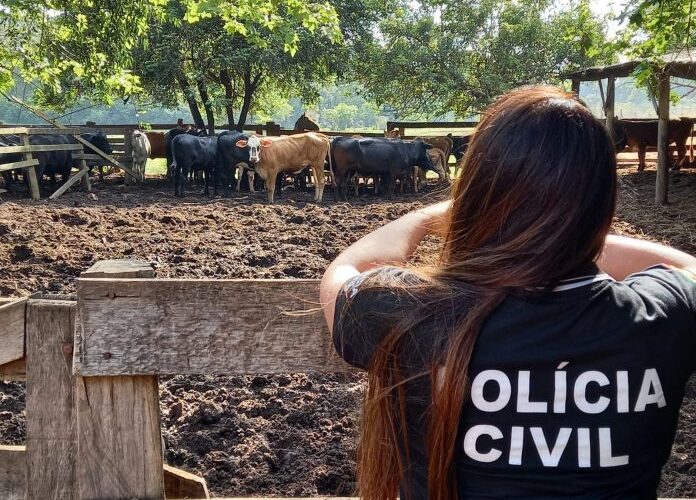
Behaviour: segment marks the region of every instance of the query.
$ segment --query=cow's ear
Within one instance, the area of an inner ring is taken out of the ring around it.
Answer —
[[[261,146],[265,148],[269,148],[272,146],[273,142],[273,141],[266,139],[261,139],[260,142]]]
[[[246,148],[247,146],[248,141],[246,140],[238,140],[235,144],[236,147],[241,148]]]

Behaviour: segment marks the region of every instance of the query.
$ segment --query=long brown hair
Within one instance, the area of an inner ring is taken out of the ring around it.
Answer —
[[[594,261],[600,253],[614,213],[616,197],[616,162],[612,142],[606,129],[577,98],[555,87],[540,86],[517,89],[501,97],[485,111],[465,157],[463,172],[453,185],[452,204],[442,253],[436,268],[422,271],[427,277],[419,287],[409,287],[409,293],[421,298],[422,307],[401,312],[370,362],[358,454],[358,475],[360,495],[369,500],[395,499],[409,467],[406,417],[405,384],[419,376],[429,376],[432,389],[427,437],[429,499],[452,500],[457,498],[454,458],[462,409],[469,395],[468,369],[479,331],[487,318],[511,292],[553,287],[560,280]],[[409,333],[423,323],[439,316],[454,317],[446,327],[444,344],[434,348],[432,362],[424,374],[409,373],[403,363]],[[368,281],[366,286],[383,286]]]

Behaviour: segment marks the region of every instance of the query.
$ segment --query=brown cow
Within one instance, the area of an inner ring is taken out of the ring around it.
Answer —
[[[249,160],[256,165],[254,171],[248,172],[250,191],[253,191],[253,175],[255,171],[266,183],[269,202],[273,203],[277,177],[282,171],[295,174],[307,167],[311,167],[315,181],[315,201],[321,202],[325,183],[324,163],[327,158],[331,161],[330,157],[331,141],[327,136],[313,132],[309,132],[290,136],[260,138],[254,135],[247,140],[241,140],[236,143],[237,147],[249,149]],[[240,191],[240,181],[244,166],[240,165],[238,169],[238,175],[237,190]]]
[[[310,118],[306,116],[306,113],[303,113],[298,119],[295,123],[294,127],[294,131],[304,132],[307,131],[319,131],[320,129],[319,125],[314,121]]]
[[[395,129],[388,131],[384,131],[384,136],[387,138],[394,138],[396,139],[401,138],[402,134],[401,130],[399,128],[395,128]]]
[[[646,165],[646,153],[648,147],[657,147],[658,129],[658,120],[616,120],[613,129],[613,134],[618,145],[617,150],[622,150],[625,144],[632,148],[637,148],[639,161],[638,171],[643,171]],[[669,121],[668,136],[668,145],[675,143],[677,150],[677,161],[675,169],[679,168],[684,161],[686,154],[686,143],[691,134],[695,120],[689,117]]]
[[[145,134],[149,142],[151,147],[150,158],[167,158],[166,149],[165,134],[161,132],[146,131]]]
[[[452,152],[453,146],[453,142],[451,138],[447,136],[435,136],[431,137],[421,137],[417,138],[431,145],[435,148],[439,149],[444,153],[446,161],[444,166],[445,170],[448,170],[448,165],[450,156]]]

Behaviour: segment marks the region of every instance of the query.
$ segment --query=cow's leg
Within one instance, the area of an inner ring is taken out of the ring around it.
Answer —
[[[273,204],[274,198],[276,183],[276,179],[278,174],[272,171],[268,173],[268,178],[265,179],[267,192],[268,201]]]
[[[414,166],[416,167],[413,167],[412,177],[413,187],[414,193],[418,193],[419,173],[420,168],[418,166]]]
[[[249,186],[249,189],[251,193],[255,192],[254,186],[255,172],[251,170],[247,170],[247,178]]]
[[[323,159],[321,165],[311,167],[314,175],[315,181],[315,202],[321,203],[323,199],[323,194],[325,183],[325,178],[323,168]]]
[[[203,195],[208,196],[209,196],[209,173],[207,168],[200,173],[203,175],[204,179],[204,188],[202,192]]]
[[[241,163],[237,165],[237,177],[236,192],[240,192],[241,188],[241,184],[244,171],[244,167]]]
[[[639,163],[638,167],[638,171],[642,171],[645,169],[646,165],[646,153],[647,147],[643,145],[639,145],[638,155]]]
[[[356,173],[353,177],[354,187],[354,196],[357,197],[359,196],[359,182],[360,176],[357,174]]]

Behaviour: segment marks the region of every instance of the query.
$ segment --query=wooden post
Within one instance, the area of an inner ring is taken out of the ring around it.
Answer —
[[[130,169],[132,170],[133,164],[133,158],[131,138],[131,132],[127,130],[124,134],[124,157],[122,161],[123,163],[127,163]],[[144,171],[143,173],[143,177],[137,179],[126,172],[125,175],[125,184],[133,184],[139,181],[144,181]]]
[[[571,91],[574,95],[579,96],[580,90],[580,86],[581,82],[580,79],[574,78],[571,83]]]
[[[27,491],[26,499],[32,500],[76,498],[75,471],[75,462],[77,447],[74,408],[74,379],[72,373],[72,354],[76,306],[74,302],[51,300],[29,300],[27,308],[26,348],[27,352],[26,419],[27,436],[26,441]]]
[[[279,136],[281,135],[280,131],[281,129],[280,125],[279,125],[272,121],[268,121],[270,122],[266,122],[267,131],[267,135],[270,136]]]
[[[656,180],[656,186],[655,203],[665,205],[668,201],[669,164],[670,160],[668,145],[669,111],[670,79],[668,74],[661,72],[658,77],[658,162]]]
[[[163,458],[160,428],[158,378],[153,376],[84,377],[77,376],[76,381],[76,397],[78,429],[77,478],[78,486],[78,499],[117,498],[164,499]],[[121,261],[116,267],[98,263],[81,276],[86,277],[100,276],[114,278],[132,275],[133,269],[142,274],[145,263],[132,261],[126,262]],[[79,350],[80,340],[78,331],[75,343]],[[154,271],[151,267],[147,277],[154,277]]]
[[[91,187],[89,173],[89,168],[86,162],[87,161],[83,159],[79,161],[80,166],[80,170],[84,172],[81,181],[81,186],[85,192],[91,192]]]
[[[606,118],[606,126],[613,138],[613,129],[615,118],[615,111],[614,107],[615,103],[615,77],[609,77],[607,80],[607,87],[606,98],[604,104],[604,110]]]
[[[34,200],[40,199],[40,194],[37,176],[35,167],[27,167],[25,170],[26,175],[28,176],[28,180],[31,198]],[[30,146],[29,136],[25,133],[26,134],[21,134],[22,144],[25,146]],[[28,152],[23,153],[25,161],[33,160],[32,154]]]
[[[0,445],[0,497],[4,500],[25,500],[26,496],[26,455],[25,446]]]

